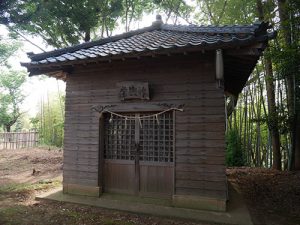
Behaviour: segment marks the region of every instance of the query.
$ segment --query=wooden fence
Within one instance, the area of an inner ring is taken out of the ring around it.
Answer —
[[[39,140],[39,136],[37,131],[28,131],[26,132],[0,132],[0,149],[17,149],[33,147],[37,146]]]

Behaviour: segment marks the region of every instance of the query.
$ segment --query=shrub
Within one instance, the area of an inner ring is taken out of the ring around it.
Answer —
[[[234,130],[229,130],[226,135],[226,165],[231,167],[236,166],[244,166],[245,163],[243,151],[241,139],[237,130],[233,129]]]

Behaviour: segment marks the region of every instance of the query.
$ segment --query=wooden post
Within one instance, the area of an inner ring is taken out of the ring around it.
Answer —
[[[104,172],[105,168],[104,163],[104,150],[105,146],[104,145],[105,134],[104,123],[104,116],[102,112],[99,117],[99,165],[98,169],[99,171],[98,180],[98,184],[100,188],[99,192],[99,196],[104,190]]]
[[[135,159],[135,194],[137,195],[139,194],[140,186],[140,170],[139,159],[140,139],[139,141],[140,133],[140,128],[139,113],[135,114],[135,152],[136,150]]]

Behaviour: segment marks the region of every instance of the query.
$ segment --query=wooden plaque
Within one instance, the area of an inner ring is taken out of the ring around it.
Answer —
[[[121,101],[130,100],[150,100],[149,93],[149,86],[148,82],[129,81],[125,81],[123,82],[119,82],[117,85],[119,89],[119,97]]]

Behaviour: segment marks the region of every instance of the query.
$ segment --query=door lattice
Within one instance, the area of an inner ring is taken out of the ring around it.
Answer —
[[[173,142],[174,133],[173,112],[167,112],[156,117],[147,117],[142,119],[138,119],[138,116],[144,116],[150,114],[125,114],[131,117],[130,119],[111,115],[109,113],[105,118],[105,159],[111,159],[134,160],[136,155],[137,147],[135,146],[139,146],[139,161],[162,162],[173,162],[174,140]],[[131,118],[137,116],[136,120]],[[136,144],[136,139],[139,142]]]
[[[172,162],[173,160],[173,116],[172,112],[168,112],[159,116],[158,118],[154,117],[149,117],[142,120],[142,126],[140,132],[140,144],[141,148],[140,159],[142,161],[167,162]]]
[[[104,158],[109,159],[134,160],[135,158],[135,120],[133,119],[126,119],[119,117],[107,115],[105,118],[105,151]],[[129,116],[134,116],[133,114]]]

